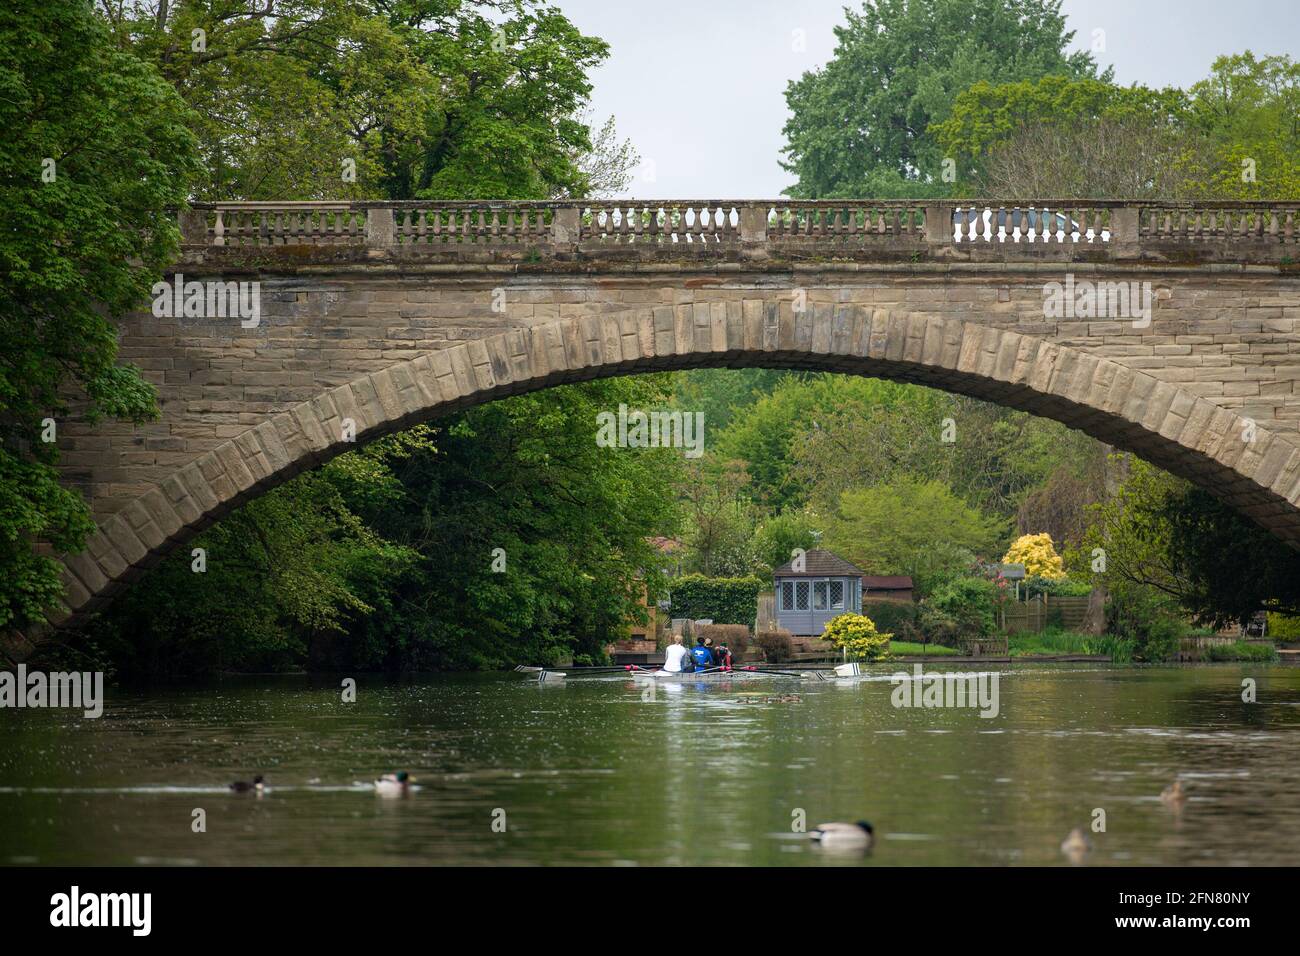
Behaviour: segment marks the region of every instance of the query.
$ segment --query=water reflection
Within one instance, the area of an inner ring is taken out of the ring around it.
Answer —
[[[888,668],[861,680],[820,683],[762,679],[654,684],[619,676],[541,683],[512,674],[361,681],[356,704],[341,704],[335,681],[300,678],[230,680],[208,686],[134,692],[110,689],[104,718],[92,722],[57,711],[0,711],[0,863],[191,864],[245,863],[416,864],[776,864],[815,865],[1004,864],[1071,865],[1061,841],[1081,826],[1091,844],[1078,864],[1294,864],[1300,849],[1300,810],[1293,799],[1300,775],[1300,669],[1225,665],[1206,667],[1134,668],[1012,666],[1000,672],[1001,708],[991,721],[968,709],[894,709]],[[791,826],[801,815],[808,827],[825,820],[872,820],[878,838],[871,854],[845,857],[818,851]],[[392,770],[408,770],[418,783],[403,799],[378,799],[370,781]],[[228,791],[228,782],[261,772],[272,787],[260,800]],[[1187,799],[1172,807],[1160,793],[1175,780],[1183,781]],[[1240,701],[1242,676],[1259,681],[1258,703]],[[206,810],[207,832],[191,831],[192,810]],[[1089,829],[1097,809],[1105,810],[1106,832]]]

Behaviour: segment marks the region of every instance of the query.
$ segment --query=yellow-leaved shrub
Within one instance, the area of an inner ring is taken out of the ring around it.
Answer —
[[[1035,576],[1058,581],[1066,577],[1062,560],[1055,550],[1051,536],[1047,533],[1022,535],[1012,544],[1003,559],[1003,563],[1019,563],[1025,566],[1027,576]]]
[[[827,622],[822,638],[832,642],[836,647],[845,649],[849,658],[874,660],[886,657],[892,634],[879,632],[871,619],[864,615],[853,613],[844,613]]]

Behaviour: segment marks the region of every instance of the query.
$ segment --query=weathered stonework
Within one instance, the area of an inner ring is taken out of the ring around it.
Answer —
[[[1252,212],[1255,232],[1216,224],[1200,235],[1178,234],[1151,209],[1095,205],[1069,219],[1089,235],[1028,242],[1013,237],[953,240],[951,207],[881,204],[880,232],[874,212],[862,212],[839,232],[809,233],[834,223],[819,204],[784,204],[805,210],[780,225],[762,205],[740,209],[730,230],[684,230],[617,228],[593,229],[590,208],[519,206],[546,214],[499,234],[456,232],[452,241],[429,240],[429,214],[419,235],[409,209],[356,204],[341,232],[302,233],[282,224],[252,232],[217,228],[223,208],[245,214],[247,203],[187,213],[184,279],[259,281],[260,322],[245,329],[238,318],[163,318],[141,311],[122,326],[121,359],[138,365],[159,390],[162,418],[148,425],[59,423],[61,471],[90,500],[100,527],[85,553],[67,558],[67,621],[98,607],[145,568],[237,505],[354,445],[343,439],[350,418],[358,443],[460,408],[555,384],[644,371],[716,366],[803,368],[871,375],[935,386],[1057,419],[1197,482],[1292,545],[1300,545],[1300,278],[1296,207],[1228,207]],[[1151,283],[1150,325],[1124,318],[1047,318],[1043,307],[1046,283],[1083,280]],[[14,635],[7,653],[21,658],[31,647]]]

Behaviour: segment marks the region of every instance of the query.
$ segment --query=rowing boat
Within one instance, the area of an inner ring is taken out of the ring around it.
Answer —
[[[827,678],[817,671],[797,672],[774,670],[760,670],[751,666],[736,668],[721,667],[691,672],[672,672],[661,669],[653,670],[642,668],[636,665],[625,665],[620,667],[595,667],[574,669],[580,672],[607,677],[614,676],[609,672],[624,672],[629,676],[672,682],[719,682],[737,679],[747,679],[767,677],[777,677],[811,679],[823,681]],[[565,680],[569,673],[549,670],[540,667],[520,666],[515,670],[528,673],[536,673],[538,682],[556,682]]]
[[[650,671],[640,670],[633,672],[632,676],[644,676],[658,680],[667,681],[693,682],[698,681],[723,681],[738,678],[750,678],[764,676],[758,671],[726,670],[719,669],[694,672],[671,672],[663,670]]]

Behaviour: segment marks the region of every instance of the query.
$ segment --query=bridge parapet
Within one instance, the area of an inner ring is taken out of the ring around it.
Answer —
[[[186,250],[228,259],[226,250],[283,250],[287,258],[375,258],[522,261],[590,255],[644,255],[652,257],[849,258],[1028,259],[1106,261],[1292,263],[1300,250],[1300,202],[1156,202],[1077,200],[988,201],[848,200],[826,201],[765,200],[431,201],[395,202],[343,201],[197,203],[179,216]]]

